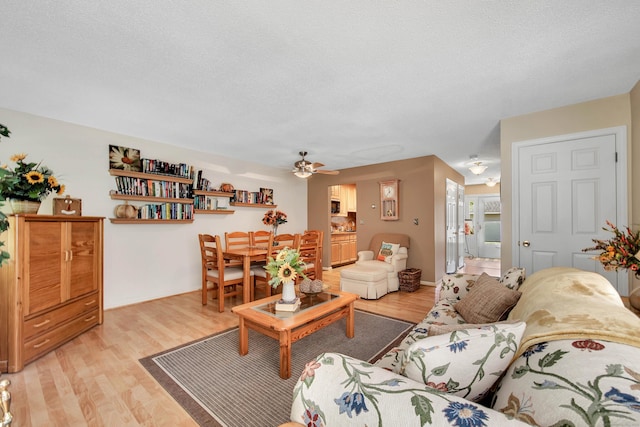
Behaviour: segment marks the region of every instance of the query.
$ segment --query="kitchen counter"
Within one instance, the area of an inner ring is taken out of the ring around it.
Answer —
[[[354,234],[357,232],[355,231],[333,231],[332,230],[331,235],[350,234]]]

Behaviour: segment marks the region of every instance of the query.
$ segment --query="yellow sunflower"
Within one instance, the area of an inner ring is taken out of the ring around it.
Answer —
[[[34,170],[29,172],[24,175],[27,180],[30,184],[36,184],[44,182],[44,177],[42,173]]]
[[[27,156],[27,155],[23,153],[19,153],[14,155],[9,159],[13,162],[16,162],[24,160]]]
[[[60,185],[56,193],[59,195],[63,194],[65,190],[65,185],[63,184],[61,185]]]
[[[288,283],[294,281],[297,277],[297,272],[288,264],[290,263],[284,263],[280,268],[278,272],[278,277],[283,284]]]
[[[54,176],[49,176],[47,180],[50,186],[53,187],[57,187],[59,184],[57,180]]]
[[[276,257],[276,261],[283,261],[288,255],[288,251],[285,249],[279,251]]]

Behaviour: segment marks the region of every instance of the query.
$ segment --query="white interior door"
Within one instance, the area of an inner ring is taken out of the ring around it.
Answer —
[[[513,153],[514,199],[514,240],[518,241],[514,248],[514,259],[520,266],[525,267],[528,275],[545,268],[556,266],[568,266],[601,273],[625,296],[628,292],[627,275],[605,272],[598,261],[593,259],[594,254],[584,253],[582,249],[593,245],[592,238],[607,238],[612,237],[602,230],[606,220],[626,226],[626,164],[617,161],[617,157],[626,158],[626,130],[620,127],[613,130],[604,130],[515,144]]]
[[[446,184],[446,241],[445,272],[449,274],[454,273],[457,269],[457,244],[458,238],[457,215],[457,190],[458,184],[452,181],[447,179]]]

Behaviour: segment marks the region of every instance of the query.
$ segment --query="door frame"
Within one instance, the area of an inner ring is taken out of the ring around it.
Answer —
[[[626,126],[612,127],[527,140],[512,143],[511,173],[512,179],[512,243],[511,248],[512,258],[514,265],[520,265],[519,248],[520,237],[519,233],[520,229],[519,201],[520,187],[518,166],[521,148],[538,145],[561,142],[574,139],[580,139],[610,135],[615,135],[615,148],[617,156],[616,169],[616,182],[617,198],[616,205],[617,216],[614,223],[618,226],[628,225],[628,170],[627,155],[628,143]],[[617,272],[618,282],[618,289],[628,289],[628,271],[622,270]]]

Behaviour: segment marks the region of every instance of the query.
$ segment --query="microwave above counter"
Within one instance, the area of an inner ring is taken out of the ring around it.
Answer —
[[[340,206],[341,202],[337,200],[331,200],[331,213],[334,214],[340,213]]]

